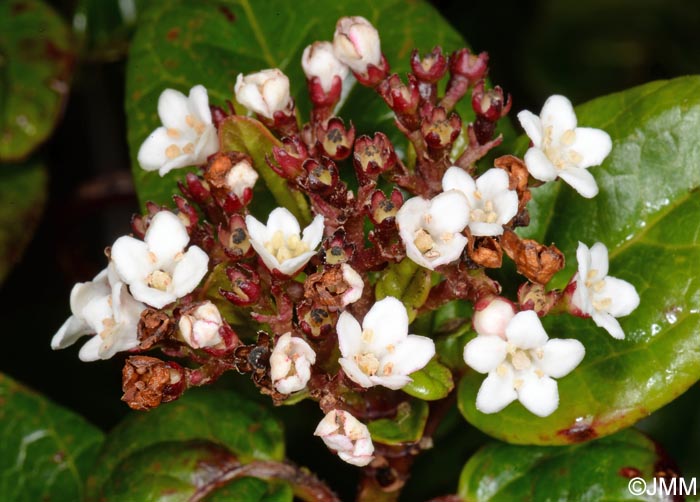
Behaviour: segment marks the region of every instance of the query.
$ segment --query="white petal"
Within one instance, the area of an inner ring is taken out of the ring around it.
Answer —
[[[138,282],[129,286],[134,299],[156,308],[162,308],[166,305],[173,302],[177,299],[176,295],[169,291],[163,291],[149,287],[144,282]]]
[[[340,365],[343,369],[348,378],[366,389],[375,385],[370,379],[357,365],[354,360],[346,358],[340,358],[338,361]]]
[[[512,343],[517,347],[523,349],[534,349],[542,346],[547,342],[548,337],[537,314],[531,310],[517,313],[509,323],[506,328],[506,332],[507,340]]]
[[[118,274],[126,283],[130,285],[143,280],[154,270],[154,264],[149,257],[149,250],[146,243],[129,236],[123,236],[117,239],[111,248],[111,255],[112,261]]]
[[[556,381],[548,377],[538,377],[533,373],[527,373],[522,377],[524,381],[522,385],[517,392],[519,401],[523,404],[524,407],[537,416],[544,417],[548,416],[557,409],[559,402],[558,386]]]
[[[121,283],[116,283],[112,289],[111,299],[112,303],[112,309],[115,322],[136,327],[140,319],[140,315],[146,306],[135,300],[129,292],[125,284]]]
[[[96,361],[101,359],[100,354],[100,348],[102,344],[102,340],[99,335],[95,335],[82,346],[79,352],[79,359],[84,362],[91,362]]]
[[[73,344],[81,337],[92,332],[92,330],[88,324],[74,316],[70,316],[59,329],[57,333],[53,337],[51,341],[51,346],[53,350],[63,349]]]
[[[543,346],[543,358],[537,362],[543,372],[548,375],[555,378],[560,378],[566,375],[579,365],[585,355],[585,348],[578,340],[572,339],[551,339]]]
[[[494,223],[490,223],[471,221],[469,225],[470,230],[473,236],[495,236],[502,235],[504,230],[502,224]]]
[[[196,161],[194,155],[190,154],[184,154],[184,153],[174,158],[167,160],[158,170],[161,177],[165,175],[172,170],[195,165],[201,162]]]
[[[164,127],[157,127],[146,139],[140,147],[137,156],[137,160],[143,170],[154,171],[159,169],[169,160],[165,152],[168,147],[173,143],[173,139],[167,135],[167,129]]]
[[[535,147],[540,147],[542,142],[542,127],[540,119],[538,116],[527,110],[520,111],[517,116],[518,120]]]
[[[585,168],[600,165],[609,154],[612,148],[612,142],[609,134],[602,130],[593,128],[581,127],[575,129],[576,138],[574,142],[570,147],[570,149],[580,154],[583,158],[582,162],[577,163],[578,167]]]
[[[309,249],[315,249],[320,243],[323,237],[324,227],[324,219],[322,215],[317,215],[308,226],[304,229],[303,233],[302,242],[308,245]]]
[[[169,211],[160,211],[154,215],[148,228],[145,234],[144,241],[148,246],[148,250],[154,254],[157,259],[156,268],[160,268],[165,265],[170,264],[177,254],[182,252],[189,241],[189,236],[185,226],[178,216]]]
[[[283,261],[277,268],[280,272],[288,276],[294,276],[300,269],[304,267],[309,260],[316,254],[316,251],[308,251],[297,256]]]
[[[495,372],[490,373],[484,380],[478,392],[476,400],[476,408],[483,413],[488,414],[499,412],[518,397],[513,385],[514,380],[512,372],[509,371],[505,376],[501,377]]]
[[[498,216],[498,223],[502,225],[507,223],[517,214],[519,201],[518,200],[518,196],[516,192],[512,190],[508,190],[496,196],[492,201]]]
[[[339,348],[343,357],[351,358],[356,354],[360,352],[362,345],[361,339],[362,333],[362,329],[358,321],[348,312],[344,311],[339,316],[336,326]]]
[[[577,125],[577,119],[572,104],[566,97],[559,95],[553,95],[547,99],[540,113],[540,118],[543,128],[553,127],[553,137],[556,142],[565,131],[575,129]]]
[[[462,252],[468,241],[464,235],[460,234],[454,234],[449,242],[441,242],[438,240],[435,248],[439,255],[438,257],[428,260],[430,265],[426,267],[432,270],[439,266],[451,263],[458,259],[461,256]]]
[[[485,336],[479,335],[465,345],[463,355],[465,363],[479,373],[488,373],[494,370],[505,360],[507,351],[507,344],[503,339],[498,336],[490,335]]]
[[[533,147],[526,152],[524,159],[528,172],[536,179],[547,182],[556,179],[558,172],[556,168],[542,150]]]
[[[491,168],[482,174],[476,181],[476,186],[484,200],[493,200],[495,197],[508,190],[509,184],[509,177],[505,170],[498,168]]]
[[[190,89],[189,96],[189,103],[191,110],[195,112],[199,119],[206,125],[212,123],[211,111],[209,107],[209,101],[207,89],[202,85],[196,85]]]
[[[385,375],[387,376],[376,375],[369,377],[369,378],[373,385],[378,385],[394,390],[399,390],[412,381],[410,377],[406,375]]]
[[[590,269],[597,271],[596,277],[602,279],[608,275],[609,267],[608,249],[603,243],[597,242],[590,249]]]
[[[578,272],[571,281],[576,283],[576,288],[573,293],[571,299],[571,304],[575,307],[579,309],[582,313],[590,315],[593,310],[591,297],[591,293],[586,286],[584,281],[580,279],[581,275]]]
[[[258,220],[252,215],[248,215],[245,217],[245,221],[247,229],[251,242],[252,243],[256,242],[264,248],[264,244],[269,240],[267,227]]]
[[[559,172],[559,177],[573,188],[582,196],[586,198],[593,198],[598,194],[599,190],[594,177],[586,169],[578,168],[567,168]]]
[[[267,223],[266,227],[267,227],[268,236],[271,237],[279,230],[285,235],[300,235],[300,229],[298,221],[290,211],[282,207],[280,207],[273,210],[268,217]],[[317,222],[315,218],[314,223]]]
[[[88,282],[75,284],[71,291],[70,298],[70,303],[72,314],[80,317],[82,311],[89,302],[98,297],[109,295],[112,292],[107,280],[107,269],[103,269],[93,280]]]
[[[470,206],[474,205],[476,201],[474,197],[474,193],[476,189],[476,184],[473,178],[468,173],[458,166],[449,167],[443,176],[442,183],[443,191],[456,190],[460,192],[467,197]]]
[[[216,129],[213,125],[207,125],[199,139],[195,144],[194,159],[193,164],[198,165],[204,164],[209,156],[215,154],[219,149],[219,141]]]
[[[378,356],[382,355],[386,350],[387,346],[392,345],[396,346],[407,338],[408,334],[408,315],[405,307],[401,301],[393,297],[386,297],[373,305],[364,318],[362,324],[363,331],[370,331],[374,334],[367,345],[370,350]]]
[[[160,95],[158,103],[158,114],[162,123],[166,128],[181,129],[187,128],[186,117],[191,113],[188,98],[182,93],[173,89],[166,89]]]
[[[597,294],[603,297],[607,297],[612,299],[612,304],[607,310],[613,317],[622,317],[628,315],[637,308],[640,302],[640,298],[634,286],[628,282],[614,277],[607,277],[605,280],[605,287]]]
[[[200,247],[192,245],[188,250],[174,268],[172,279],[171,292],[178,298],[179,298],[193,291],[208,271],[208,265],[209,257]]]
[[[466,226],[469,220],[469,209],[466,197],[460,192],[456,190],[451,190],[440,194],[431,199],[429,212],[432,218],[426,226],[430,233],[435,236],[439,236],[444,233],[454,233],[461,232]]]
[[[576,254],[578,265],[578,272],[579,276],[583,278],[584,282],[588,274],[588,273],[591,268],[591,252],[589,248],[583,243],[579,241],[577,249]],[[606,270],[601,277],[607,276],[607,258],[606,261]]]
[[[112,320],[113,316],[112,303],[111,295],[106,295],[104,296],[95,298],[88,303],[82,311],[82,315],[86,322],[91,327],[91,332],[96,333],[102,332],[105,328],[104,322],[107,321]]]
[[[129,350],[139,345],[137,334],[136,326],[119,325],[112,331],[108,337],[103,340],[98,350],[100,359],[108,359],[112,357],[117,353]],[[98,335],[93,338],[100,338]]]
[[[383,375],[383,369],[387,363],[391,363],[392,371],[391,375],[408,375],[425,367],[435,354],[435,345],[432,339],[423,336],[413,335],[408,335],[408,337],[385,355],[380,361],[380,371]]]
[[[593,311],[591,314],[592,319],[596,325],[606,330],[612,336],[617,339],[625,339],[625,334],[621,327],[620,323],[610,314],[602,312]]]

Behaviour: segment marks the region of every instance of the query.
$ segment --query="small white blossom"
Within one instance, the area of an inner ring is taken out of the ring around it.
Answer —
[[[498,412],[517,398],[531,413],[545,418],[557,409],[559,402],[558,386],[554,378],[560,378],[571,372],[581,361],[585,354],[585,349],[579,341],[574,339],[549,339],[535,311],[524,311],[516,314],[510,321],[505,330],[505,339],[494,335],[479,335],[465,346],[464,357],[465,363],[480,373],[488,373],[477,394],[476,405],[477,409],[486,414]]]
[[[518,119],[534,145],[525,154],[524,160],[528,170],[533,177],[541,181],[551,181],[559,177],[571,186],[584,197],[591,198],[598,194],[598,187],[594,178],[586,169],[601,164],[611,151],[612,143],[610,136],[603,130],[577,126],[577,119],[571,102],[565,96],[555,95],[546,100],[539,117],[526,110],[519,112]]]
[[[497,336],[503,339],[506,339],[505,330],[508,324],[514,316],[516,312],[513,303],[501,297],[497,297],[488,300],[487,302],[478,302],[475,306],[475,310],[472,321],[474,329],[479,335],[492,336]]]
[[[339,362],[348,377],[361,386],[366,388],[379,385],[395,390],[402,388],[411,381],[410,374],[423,368],[435,354],[434,340],[426,337],[408,334],[408,315],[405,307],[397,298],[387,297],[375,303],[366,315],[361,326],[357,320],[348,312],[341,312],[336,327],[341,355]]]
[[[466,197],[469,207],[469,227],[473,236],[497,236],[503,234],[503,225],[510,221],[518,212],[518,197],[516,191],[509,189],[509,176],[503,169],[493,168],[486,171],[475,181],[467,172],[456,166],[451,166],[444,175],[442,182],[443,190],[458,190]]]
[[[348,412],[341,410],[333,410],[324,417],[315,430],[314,435],[321,437],[328,448],[335,451],[342,460],[353,465],[362,467],[368,465],[373,459],[374,448],[368,428]]]
[[[429,200],[419,197],[414,197],[406,201],[397,213],[396,220],[401,238],[406,248],[407,256],[416,263],[433,271],[436,267],[450,263],[458,259],[467,243],[467,238],[461,233],[469,222],[469,209],[467,201],[463,194],[455,190],[450,190],[442,193]]]
[[[327,94],[331,89],[336,76],[342,81],[348,76],[349,70],[348,66],[340,61],[334,53],[333,44],[326,41],[317,41],[305,48],[302,57],[302,67],[305,74],[308,79],[318,78],[322,88]]]
[[[159,211],[152,219],[143,241],[127,236],[120,237],[111,248],[111,255],[117,272],[124,282],[128,284],[134,298],[156,308],[161,308],[194,290],[208,270],[208,255],[201,249],[193,244],[185,253],[185,248],[189,242],[189,236],[183,222],[174,213],[167,211]]]
[[[277,208],[271,212],[265,225],[249,214],[245,219],[251,244],[270,271],[276,270],[287,276],[293,275],[306,265],[310,258],[315,254],[323,236],[324,226],[324,220],[321,215],[317,215],[309,226],[305,228],[302,235],[297,219],[285,208]]]
[[[273,119],[276,112],[286,110],[290,104],[290,85],[288,77],[278,68],[262,70],[248,75],[239,74],[234,88],[237,101],[250,110],[269,119]]]
[[[71,291],[70,303],[72,314],[53,337],[51,345],[54,350],[65,348],[71,345],[84,335],[95,334],[80,350],[79,358],[84,361],[94,361],[100,359],[108,359],[118,352],[129,350],[139,345],[137,334],[137,326],[141,312],[147,307],[131,297],[125,284],[121,282],[111,265],[98,274],[92,281],[76,284]]]
[[[311,374],[311,366],[315,363],[316,355],[314,351],[306,341],[299,337],[293,337],[290,332],[279,337],[270,357],[270,376],[275,389],[281,393],[288,394],[304,389],[309,381]]]
[[[158,114],[163,125],[155,130],[140,147],[137,158],[142,168],[149,171],[158,170],[162,177],[172,169],[204,164],[209,156],[217,152],[219,148],[217,132],[212,120],[207,91],[203,86],[197,85],[190,90],[189,97],[178,91],[171,89],[167,89],[161,93],[158,103]]]
[[[257,181],[259,176],[257,172],[253,167],[248,160],[241,160],[232,167],[226,175],[225,180],[226,186],[240,199],[242,199],[246,189],[253,189]]]
[[[220,334],[220,329],[223,324],[222,317],[217,307],[210,301],[206,301],[191,311],[181,316],[178,324],[180,332],[187,344],[196,349],[214,346],[222,342],[222,338]]]
[[[334,35],[333,46],[335,57],[348,66],[356,73],[365,74],[369,64],[377,66],[381,63],[381,46],[378,32],[368,20],[361,16],[341,17],[337,23]]]
[[[349,265],[344,263],[341,267],[343,279],[348,286],[348,288],[342,295],[342,306],[344,307],[355,302],[361,298],[364,288],[364,282],[360,274]]]
[[[636,309],[640,302],[640,298],[634,286],[628,282],[617,278],[608,276],[608,251],[605,245],[601,243],[594,244],[590,249],[584,244],[580,242],[577,251],[578,271],[572,282],[576,282],[576,288],[571,299],[573,306],[579,309],[584,315],[590,315],[596,325],[605,329],[615,338],[624,340],[625,334],[616,318],[626,316]]]

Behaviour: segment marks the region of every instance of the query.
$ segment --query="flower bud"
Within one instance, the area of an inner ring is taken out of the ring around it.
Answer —
[[[408,115],[415,114],[418,108],[420,101],[420,95],[418,87],[418,82],[415,76],[411,74],[408,75],[408,84],[404,84],[401,79],[397,74],[393,74],[389,78],[384,80],[377,86],[377,90],[389,107],[398,115]]]
[[[475,312],[473,316],[473,326],[475,331],[480,335],[489,335],[498,336],[505,339],[505,328],[516,313],[514,305],[508,300],[502,297],[490,297],[481,300],[475,304]]]
[[[324,417],[315,430],[314,435],[321,437],[328,448],[335,451],[342,460],[355,466],[367,466],[373,459],[374,448],[368,428],[348,412],[341,410],[333,410]]]
[[[274,119],[275,112],[281,112],[287,109],[291,104],[289,79],[279,69],[275,68],[261,71],[247,75],[239,74],[235,86],[235,93],[237,101],[247,108],[260,115],[269,119]]]
[[[368,20],[360,16],[353,16],[349,17],[343,17],[338,20],[334,34],[333,47],[336,56],[340,61],[348,66],[356,73],[361,75],[367,74],[369,65],[380,66],[382,59],[380,40],[378,32]]]
[[[316,355],[314,351],[306,341],[299,337],[293,337],[289,332],[278,338],[270,358],[270,377],[275,388],[279,393],[288,394],[301,390],[305,388],[311,376],[311,366],[315,363]]]
[[[181,334],[187,344],[196,349],[215,346],[221,342],[222,338],[219,331],[222,326],[223,322],[221,315],[217,307],[210,300],[205,302],[195,305],[184,310],[178,324]]]
[[[432,83],[438,82],[444,75],[447,69],[447,60],[444,55],[441,48],[437,46],[421,60],[419,52],[416,48],[412,53],[411,58],[411,68],[413,73],[421,82]]]
[[[319,124],[316,129],[316,135],[318,143],[326,155],[330,158],[335,161],[343,160],[349,156],[355,139],[355,129],[351,122],[350,128],[346,129],[341,118],[333,117],[328,122]]]
[[[335,55],[332,43],[325,41],[317,41],[305,48],[302,57],[302,68],[308,80],[318,79],[321,88],[326,95],[334,93],[336,87],[338,87],[337,92],[339,98],[343,80],[347,77],[349,71],[348,66],[340,61]]]

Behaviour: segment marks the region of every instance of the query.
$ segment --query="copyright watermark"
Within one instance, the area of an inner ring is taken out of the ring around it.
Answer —
[[[681,477],[667,478],[653,478],[650,482],[640,477],[633,477],[628,484],[629,493],[635,496],[649,495],[653,496],[657,495],[680,496],[696,495],[696,478],[686,479]]]

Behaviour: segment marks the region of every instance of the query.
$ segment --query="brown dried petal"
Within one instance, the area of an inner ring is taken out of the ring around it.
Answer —
[[[170,337],[173,333],[176,326],[174,320],[163,311],[151,308],[147,308],[141,314],[137,329],[138,331],[138,338],[140,342],[139,350],[148,350],[161,341]]]
[[[517,191],[519,202],[519,211],[514,220],[514,226],[526,226],[529,222],[529,216],[526,211],[525,207],[531,199],[531,193],[528,187],[529,173],[526,166],[522,160],[512,155],[507,155],[495,159],[494,164],[497,167],[505,170],[509,173],[510,183],[509,189]]]
[[[515,262],[518,272],[524,275],[533,282],[540,284],[547,284],[551,279],[553,275],[564,267],[565,262],[563,253],[554,246],[546,246],[530,239],[521,239],[513,232],[506,229],[501,239],[501,245],[503,249],[511,259]]]
[[[167,392],[171,386],[182,382],[182,376],[177,370],[166,363],[156,358],[145,356],[132,356],[126,360],[122,375],[122,388],[124,393],[122,399],[134,410],[148,410],[156,407],[163,402],[167,402],[175,399],[179,396],[180,392],[171,393]]]
[[[496,239],[492,237],[485,236],[485,237],[468,237],[467,253],[468,257],[475,263],[486,268],[500,268],[502,264],[503,251],[500,245]]]

